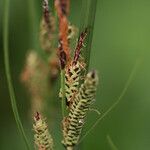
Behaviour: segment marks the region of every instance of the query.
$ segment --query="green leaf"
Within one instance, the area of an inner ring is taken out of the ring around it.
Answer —
[[[11,104],[15,120],[19,131],[21,136],[22,136],[28,150],[30,149],[29,143],[25,134],[25,132],[22,124],[20,118],[18,111],[16,100],[14,89],[12,82],[9,61],[9,8],[10,2],[9,0],[5,0],[4,3],[4,15],[3,20],[4,18],[3,23],[3,37],[4,53],[4,60],[5,70],[7,81],[10,97],[11,103]]]

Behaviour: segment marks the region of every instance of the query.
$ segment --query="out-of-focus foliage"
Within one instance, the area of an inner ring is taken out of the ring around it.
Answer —
[[[110,150],[106,136],[109,134],[118,149],[123,150],[149,150],[150,146],[150,136],[149,132],[150,128],[150,119],[149,115],[150,111],[150,73],[149,69],[150,61],[150,22],[149,18],[150,10],[150,0],[125,0],[127,1],[119,0],[110,1],[98,0],[93,40],[91,54],[90,68],[95,68],[98,70],[100,78],[100,84],[99,84],[95,107],[99,109],[102,112],[106,111],[111,104],[115,102],[120,94],[137,59],[141,59],[142,62],[133,80],[124,97],[115,110],[110,113],[91,133],[83,142],[80,149],[87,150],[95,149]],[[31,25],[39,27],[39,24],[34,24],[34,18],[30,19],[28,18],[33,15],[29,11],[28,2],[21,0],[19,1],[15,0],[11,3],[9,31],[10,29],[10,57],[12,76],[16,94],[19,111],[23,124],[32,144],[33,142],[32,120],[31,122],[28,112],[30,107],[30,98],[28,92],[20,82],[19,76],[24,65],[26,53],[29,48],[32,48],[32,43],[33,33],[31,33]],[[2,19],[0,19],[0,123],[0,149],[5,150],[24,150],[25,146],[18,133],[17,128],[12,113],[4,71],[2,41]],[[51,124],[56,143],[55,144],[57,149],[61,149],[60,138],[61,132],[59,129],[60,114],[59,107],[60,109],[59,103],[56,99],[54,106],[59,109],[49,108],[54,110],[53,114],[50,114],[51,120],[49,121]],[[80,11],[81,5],[79,0],[75,1],[72,0],[71,5],[71,12],[70,19],[76,26],[80,25]],[[97,114],[91,111],[87,121],[87,126],[83,133],[85,133],[98,116]],[[40,5],[41,2],[35,1],[36,3],[35,9],[37,10],[37,22],[40,21],[41,10]],[[3,16],[3,0],[0,0],[0,18]]]

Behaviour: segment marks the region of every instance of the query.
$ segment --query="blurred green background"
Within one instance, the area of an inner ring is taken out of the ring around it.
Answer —
[[[95,68],[98,70],[100,81],[97,94],[95,107],[99,109],[103,114],[118,98],[137,60],[141,60],[141,64],[138,69],[131,84],[122,100],[113,111],[100,122],[81,144],[81,149],[88,150],[94,149],[97,150],[111,150],[106,137],[108,133],[119,150],[150,150],[150,1],[148,0],[98,0],[92,46],[91,52],[90,67],[91,69]],[[32,145],[33,142],[33,137],[32,122],[28,116],[28,109],[30,106],[30,98],[28,93],[24,86],[20,82],[20,74],[24,64],[27,50],[36,46],[33,39],[37,34],[38,24],[41,14],[41,1],[36,1],[35,2],[32,8],[32,1],[15,0],[11,0],[10,11],[9,29],[10,33],[9,36],[10,43],[9,47],[10,53],[11,71],[20,115],[27,134]],[[18,132],[12,113],[4,69],[2,37],[2,19],[4,11],[4,0],[0,0],[0,150],[24,150],[26,149],[23,141]],[[72,1],[71,2],[71,15],[70,19],[74,24],[79,25],[81,21],[80,19],[81,3],[81,0]],[[61,137],[59,129],[59,120],[62,118],[59,110],[54,119],[55,125],[52,132],[55,138],[56,149],[63,149],[60,143]],[[90,111],[83,134],[95,122],[98,115]],[[37,14],[37,18],[33,18],[35,12]]]

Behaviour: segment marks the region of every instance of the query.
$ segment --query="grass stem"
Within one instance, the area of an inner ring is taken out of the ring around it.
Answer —
[[[10,2],[9,0],[5,0],[4,7],[4,12],[3,29],[3,37],[4,53],[4,59],[5,71],[7,80],[8,88],[10,96],[11,104],[15,120],[19,131],[21,136],[23,137],[25,143],[28,150],[30,150],[30,148],[27,138],[25,134],[24,129],[21,122],[17,107],[15,94],[12,82],[10,70],[9,59],[9,10]]]
[[[85,59],[86,65],[86,69],[88,70],[90,59],[90,54],[92,42],[93,34],[94,25],[95,21],[96,10],[97,4],[97,0],[82,0],[81,16],[81,21],[82,19],[80,26],[80,34],[86,27],[88,30],[87,37],[85,43],[86,46],[84,48],[83,55]]]
[[[114,143],[109,135],[107,135],[107,139],[110,146],[112,150],[118,150],[118,149]]]
[[[65,106],[66,106],[65,103],[65,70],[61,70],[61,86],[62,94],[61,105],[62,115],[63,119],[65,116],[65,112],[66,114],[65,109],[66,109]]]

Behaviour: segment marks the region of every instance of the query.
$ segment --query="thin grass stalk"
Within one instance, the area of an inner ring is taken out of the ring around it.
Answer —
[[[80,144],[87,136],[88,135],[89,135],[94,128],[99,124],[101,120],[105,118],[112,110],[116,108],[117,104],[118,105],[125,95],[135,75],[137,71],[137,70],[141,63],[141,60],[137,60],[132,70],[126,83],[125,84],[125,85],[120,95],[117,100],[117,101],[114,102],[107,110],[107,111],[102,114],[95,122],[85,134],[84,134],[79,142]]]
[[[26,145],[26,148],[29,150],[30,150],[29,142],[28,142],[23,126],[21,121],[20,118],[18,111],[14,89],[12,82],[10,70],[9,59],[9,36],[8,38],[9,34],[9,10],[10,2],[9,0],[5,0],[4,3],[4,10],[3,31],[3,36],[4,52],[4,60],[5,70],[7,81],[9,93],[11,102],[11,106],[13,111],[14,116],[19,132],[23,139]]]
[[[66,109],[65,96],[65,70],[61,70],[61,82],[62,96],[61,105],[62,117],[64,118],[66,113]]]
[[[88,69],[90,60],[90,56],[91,49],[93,36],[94,25],[95,21],[96,9],[97,4],[97,0],[90,0],[90,5],[88,17],[88,24],[89,30],[89,34],[87,38],[87,44],[86,49],[87,47],[85,57],[85,59],[86,57],[88,61],[89,59],[89,61],[86,62],[87,66],[87,70]]]
[[[79,36],[83,30],[88,26],[86,26],[87,24],[87,20],[88,6],[88,1],[90,0],[82,0],[81,5],[81,16],[80,20],[82,21],[80,23]]]
[[[119,150],[115,144],[114,143],[112,139],[109,135],[107,135],[107,139],[108,143],[110,146],[112,150]]]
[[[87,28],[88,30],[86,41],[85,43],[86,43],[83,51],[83,55],[85,59],[86,65],[86,67],[87,71],[89,67],[90,57],[91,46],[92,44],[93,32],[95,19],[96,9],[97,4],[97,0],[82,0],[81,16],[81,21],[82,19],[80,26],[80,34],[83,30],[83,29]]]

